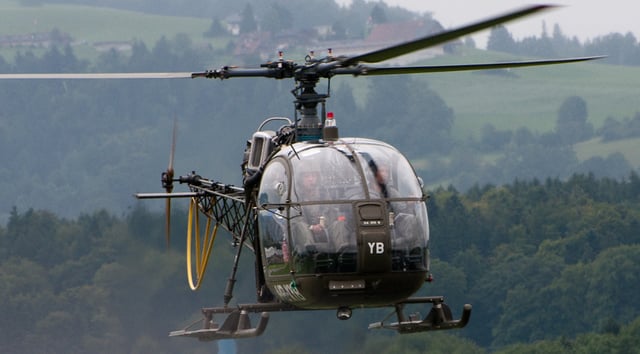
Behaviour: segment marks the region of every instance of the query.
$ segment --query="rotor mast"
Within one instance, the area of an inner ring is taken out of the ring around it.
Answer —
[[[330,96],[327,94],[320,94],[316,92],[315,88],[320,78],[315,72],[308,72],[302,71],[296,79],[298,85],[292,92],[295,98],[294,104],[296,112],[295,127],[297,141],[315,141],[320,139],[322,135],[322,129],[324,124],[326,99]],[[322,110],[322,117],[318,113],[318,104],[321,104]]]

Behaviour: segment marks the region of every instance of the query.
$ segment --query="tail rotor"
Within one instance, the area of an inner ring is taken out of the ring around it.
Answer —
[[[175,118],[174,121],[172,135],[172,140],[168,167],[166,171],[162,173],[162,186],[167,193],[172,193],[173,189],[174,173],[174,161],[176,141],[177,129],[177,121]],[[171,198],[167,198],[165,204],[165,227],[167,248],[171,247],[170,246],[170,239],[171,217]]]

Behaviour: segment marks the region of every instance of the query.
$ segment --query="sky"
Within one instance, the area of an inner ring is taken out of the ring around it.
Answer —
[[[640,40],[640,1],[632,0],[558,0],[549,2],[538,2],[544,4],[562,5],[559,8],[505,24],[507,28],[517,40],[530,36],[540,36],[544,22],[550,34],[557,22],[565,36],[576,37],[583,41],[614,32],[623,33],[631,32]],[[453,28],[527,6],[536,3],[533,1],[511,0],[382,0],[390,6],[400,6],[419,13],[430,12],[446,28]],[[486,32],[474,37],[479,47],[483,47],[489,34]],[[352,0],[336,0],[340,4],[349,4]]]

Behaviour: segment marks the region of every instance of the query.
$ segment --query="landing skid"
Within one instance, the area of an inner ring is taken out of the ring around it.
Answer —
[[[240,305],[237,307],[223,307],[203,308],[202,312],[204,316],[202,329],[190,329],[190,326],[182,330],[170,332],[169,337],[187,337],[196,338],[201,341],[208,341],[224,339],[236,339],[254,337],[261,335],[266,328],[269,318],[269,312],[280,311],[293,311],[301,309],[288,305],[275,303],[268,303],[264,304],[252,304]],[[256,327],[252,327],[249,312],[256,313],[261,312],[260,318]],[[222,324],[220,325],[214,321],[214,314],[229,314]]]
[[[173,331],[169,335],[173,337],[187,337],[196,338],[202,341],[208,341],[224,339],[234,339],[254,337],[261,335],[265,330],[269,320],[269,312],[294,311],[306,310],[291,305],[276,303],[262,303],[258,304],[244,304],[237,307],[224,307],[202,308],[203,318],[201,329],[190,329],[192,325],[182,330]],[[462,316],[459,320],[454,320],[448,306],[444,302],[444,297],[421,297],[409,298],[395,305],[395,310],[382,321],[370,324],[368,329],[392,329],[404,334],[434,330],[442,330],[460,328],[466,326],[470,318],[471,308],[469,304],[464,305]],[[421,303],[431,303],[432,307],[428,315],[423,320],[418,313],[407,316],[404,312],[404,305]],[[254,328],[252,325],[248,313],[261,313],[258,323]],[[228,316],[221,325],[214,321],[214,314],[227,314]],[[395,313],[399,322],[386,323],[384,322]]]
[[[395,313],[399,321],[387,324],[382,321],[370,324],[368,329],[378,329],[382,328],[395,330],[401,333],[412,333],[436,330],[443,330],[459,328],[466,326],[470,318],[472,305],[468,304],[464,304],[462,316],[459,320],[453,320],[451,311],[448,305],[444,304],[444,297],[417,297],[408,299],[395,305],[395,311],[386,318],[390,317]],[[404,306],[407,304],[416,304],[419,303],[432,303],[433,305],[428,315],[423,320],[418,312],[407,316],[404,312]]]
[[[170,337],[191,337],[196,338],[202,341],[209,341],[223,339],[231,339],[255,337],[261,335],[266,328],[269,318],[269,312],[262,312],[258,325],[252,328],[248,313],[244,310],[236,310],[229,315],[221,326],[219,326],[211,321],[207,324],[205,324],[205,328],[194,330],[182,330],[174,331],[169,334]]]

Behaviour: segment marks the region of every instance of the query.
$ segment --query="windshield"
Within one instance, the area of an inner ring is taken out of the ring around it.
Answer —
[[[403,259],[393,261],[394,270],[407,269],[407,259],[401,255],[413,252],[414,257],[409,268],[422,269],[426,267],[426,249],[428,238],[428,224],[422,189],[412,167],[403,155],[388,145],[367,140],[357,142],[337,143],[330,146],[319,144],[297,144],[285,158],[274,159],[265,169],[260,188],[260,204],[265,206],[259,213],[260,231],[268,264],[290,264],[299,273],[358,272],[359,256],[365,243],[360,217],[360,206],[375,200],[384,216],[385,229],[393,254]],[[285,240],[286,244],[284,251],[282,245]]]

